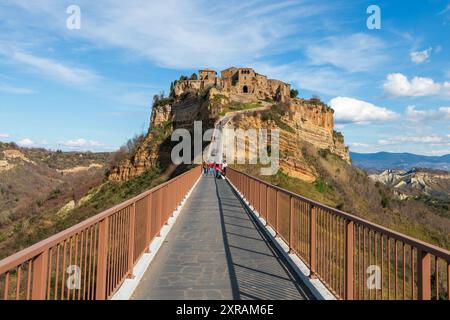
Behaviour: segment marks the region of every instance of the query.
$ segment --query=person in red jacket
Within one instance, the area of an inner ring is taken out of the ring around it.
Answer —
[[[221,164],[217,163],[214,164],[215,168],[215,176],[216,178],[220,178],[221,174],[222,167]]]

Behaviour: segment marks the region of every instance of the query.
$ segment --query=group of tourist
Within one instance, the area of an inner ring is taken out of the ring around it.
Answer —
[[[210,162],[206,163],[208,162],[203,161],[202,166],[204,175],[207,176],[210,174],[217,178],[225,177],[226,176],[226,172],[227,164],[225,161],[222,163]]]

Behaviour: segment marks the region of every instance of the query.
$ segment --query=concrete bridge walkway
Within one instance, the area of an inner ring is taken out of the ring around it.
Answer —
[[[142,279],[132,298],[137,299],[209,299],[213,300],[224,299],[250,299],[255,300],[276,299],[309,299],[311,295],[306,287],[301,282],[258,227],[226,180],[216,179],[210,175],[201,179],[183,208],[175,224]]]

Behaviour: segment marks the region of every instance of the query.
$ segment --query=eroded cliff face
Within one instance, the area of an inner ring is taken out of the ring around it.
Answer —
[[[209,107],[212,103],[209,94],[205,94],[195,90],[193,91],[185,91],[179,96],[175,94],[174,96],[157,101],[153,106],[150,121],[150,128],[148,133],[136,149],[132,156],[124,160],[111,170],[107,178],[112,181],[125,181],[133,177],[139,176],[146,171],[158,167],[164,170],[171,165],[171,151],[174,144],[171,140],[171,135],[174,129],[180,128],[184,128],[189,130],[193,128],[193,122],[197,120],[201,121],[205,125],[205,129],[212,125],[210,116],[212,112]]]
[[[152,117],[155,122],[148,134],[141,142],[132,156],[122,161],[115,167],[111,171],[108,176],[109,181],[125,181],[142,174],[148,170],[157,167],[164,169],[170,164],[170,153],[171,147],[169,142],[173,128],[172,124],[169,120],[165,120],[163,115]]]
[[[295,129],[296,129],[298,138],[308,142],[320,149],[327,149],[336,154],[347,162],[350,162],[349,150],[348,149],[344,142],[344,138],[342,134],[334,130],[334,111],[329,107],[323,104],[313,104],[307,100],[297,99],[293,99],[291,104],[289,107],[289,114],[283,117],[284,120]]]
[[[251,128],[278,129],[280,133],[279,138],[279,164],[284,173],[307,182],[314,182],[318,176],[315,167],[310,165],[304,157],[301,147],[303,143],[308,143],[318,150],[326,150],[337,155],[349,163],[350,159],[348,149],[344,144],[343,137],[334,131],[333,122],[333,110],[323,105],[312,105],[304,101],[299,100],[280,110],[280,107],[275,106],[266,111],[247,113],[233,119],[229,126],[246,130]],[[248,154],[249,147],[246,145],[246,149],[237,151],[238,155],[243,153]],[[275,117],[279,114],[279,119]]]
[[[450,172],[427,169],[414,169],[409,171],[401,170],[385,170],[384,172],[377,174],[373,174],[369,176],[373,181],[378,182],[393,188],[398,198],[403,199],[422,195],[429,196],[439,199],[448,199],[450,196]]]
[[[174,129],[181,128],[192,129],[194,121],[202,121],[204,130],[213,127],[214,121],[233,112],[237,113],[229,124],[237,128],[253,128],[280,129],[280,166],[288,175],[310,182],[315,181],[317,174],[314,168],[308,165],[303,157],[299,142],[306,142],[318,149],[324,149],[339,156],[346,161],[350,162],[349,154],[342,135],[334,131],[333,116],[334,111],[318,100],[287,99],[277,102],[277,92],[267,92],[271,97],[261,100],[255,100],[254,95],[248,96],[242,93],[235,93],[211,82],[191,80],[176,83],[171,97],[158,101],[154,104],[150,123],[150,129],[148,134],[131,157],[125,160],[112,170],[109,176],[110,180],[125,180],[141,174],[147,170],[159,165],[163,169],[171,163],[170,158],[171,147],[170,136]],[[279,112],[282,107],[283,112]]]

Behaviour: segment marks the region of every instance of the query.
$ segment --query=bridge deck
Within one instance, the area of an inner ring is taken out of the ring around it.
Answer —
[[[202,178],[192,193],[171,231],[144,276],[134,294],[132,299],[259,299],[307,299],[311,296],[306,288],[299,281],[284,260],[267,240],[226,180],[218,179],[209,176]]]

